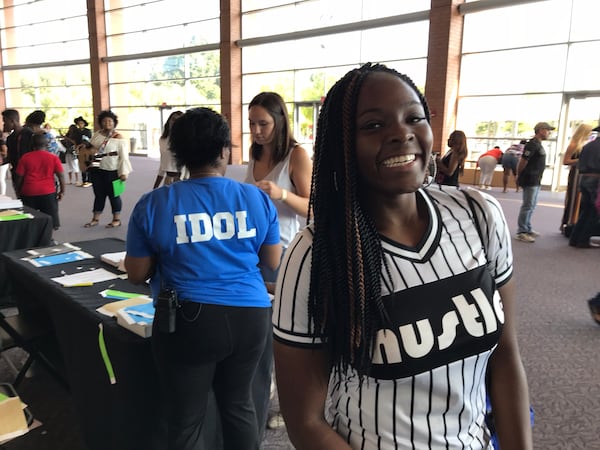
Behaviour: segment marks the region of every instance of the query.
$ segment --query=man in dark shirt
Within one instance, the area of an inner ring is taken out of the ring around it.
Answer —
[[[75,147],[85,142],[89,142],[92,136],[92,131],[88,128],[88,122],[81,116],[74,119],[74,123],[77,127],[76,133],[74,133],[75,139]],[[91,186],[90,172],[86,170],[82,170],[82,186],[87,187]]]
[[[595,203],[600,177],[600,138],[597,137],[582,148],[577,165],[580,176],[579,186],[581,194],[579,218],[576,223],[569,240],[569,245],[578,248],[598,248],[600,245],[590,242],[590,238],[598,228],[598,213],[595,207]],[[593,131],[600,132],[600,127],[596,127]]]
[[[22,155],[30,151],[32,146],[32,142],[33,131],[28,127],[24,127],[21,125],[19,112],[14,109],[7,109],[2,112],[3,124],[3,131],[11,134],[6,138],[7,154],[7,158],[11,166],[11,175],[14,191],[17,192],[16,183],[17,178],[16,171],[18,163]]]
[[[548,139],[550,132],[556,128],[545,122],[539,122],[534,128],[535,135],[525,146],[517,167],[517,183],[523,190],[522,199],[522,203],[518,217],[518,227],[516,237],[517,240],[530,243],[534,242],[538,233],[531,228],[531,217],[537,204],[537,199],[541,185],[541,180],[546,164],[546,153],[541,141]]]

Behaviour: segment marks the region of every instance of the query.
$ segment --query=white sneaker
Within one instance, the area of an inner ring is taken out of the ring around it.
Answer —
[[[515,239],[524,242],[532,243],[535,242],[535,238],[531,235],[523,232],[524,233],[520,233],[516,234]]]
[[[534,238],[537,237],[541,235],[540,233],[534,230],[531,230],[528,234],[532,237]]]
[[[285,426],[285,423],[281,413],[277,412],[268,418],[267,425],[266,425],[268,429],[276,429],[281,428]]]

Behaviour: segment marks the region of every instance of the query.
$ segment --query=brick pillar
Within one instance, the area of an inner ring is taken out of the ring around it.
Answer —
[[[464,0],[431,0],[428,55],[425,94],[433,116],[431,122],[434,140],[433,150],[443,152],[447,147],[447,137],[455,129],[462,42],[462,37],[464,18],[458,11],[458,6]]]
[[[221,0],[221,31],[220,54],[221,98],[221,112],[227,119],[231,128],[232,140],[235,146],[232,150],[230,164],[240,164],[242,160],[242,78],[241,61],[241,49],[235,45],[235,41],[241,39],[241,0]]]
[[[109,90],[108,63],[102,60],[107,56],[106,30],[104,18],[104,5],[102,0],[87,0],[89,38],[90,56],[90,65],[92,96],[93,110],[93,117],[89,121],[92,126],[92,131],[97,129],[96,119],[101,110],[109,109],[110,105]]]

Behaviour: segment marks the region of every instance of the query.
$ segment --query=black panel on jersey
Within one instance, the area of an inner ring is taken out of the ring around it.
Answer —
[[[382,324],[377,340],[370,376],[379,379],[397,379],[412,376],[469,356],[476,355],[493,347],[498,341],[504,319],[499,294],[494,301],[495,283],[484,265],[473,270],[425,285],[410,288],[382,298],[390,320],[390,324]]]

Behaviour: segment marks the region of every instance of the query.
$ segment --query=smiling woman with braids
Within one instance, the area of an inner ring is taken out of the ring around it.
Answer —
[[[527,383],[516,340],[510,237],[503,214],[493,196],[436,185],[426,188],[422,186],[433,147],[429,112],[425,99],[410,79],[384,66],[368,64],[347,74],[330,89],[319,116],[309,208],[315,221],[295,237],[280,267],[273,312],[276,372],[281,408],[293,446],[299,449],[332,449],[493,448],[485,420],[486,394],[490,396],[501,449],[532,449]]]

